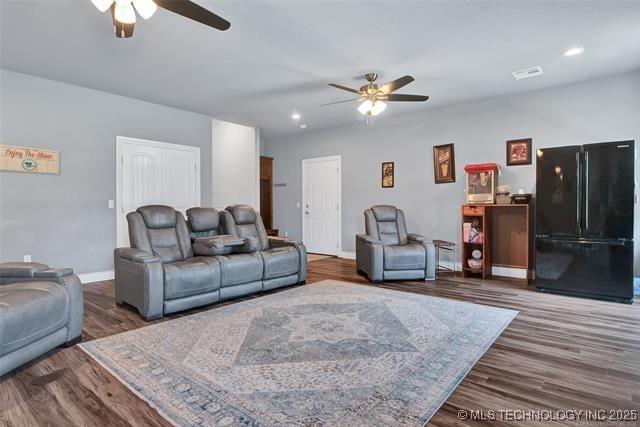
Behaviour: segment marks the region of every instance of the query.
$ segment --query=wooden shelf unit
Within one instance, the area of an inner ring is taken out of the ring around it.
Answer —
[[[490,217],[485,214],[485,206],[479,205],[462,205],[462,271],[464,277],[476,277],[481,276],[483,280],[491,277],[491,254],[488,248],[490,248],[489,243],[490,234],[486,231],[490,229],[489,223]],[[478,219],[480,230],[483,234],[483,238],[482,243],[472,243],[464,241],[464,223],[471,222]],[[469,267],[467,260],[472,258],[472,252],[479,248],[482,252],[482,268],[476,269]]]
[[[483,244],[464,242],[464,231],[462,235],[462,271],[464,277],[476,277],[480,276],[484,279],[491,277],[493,267],[500,267],[525,269],[527,280],[531,277],[533,265],[533,240],[532,235],[533,227],[532,204],[467,204],[462,206],[462,224],[478,218],[483,234]],[[481,246],[483,264],[481,269],[473,269],[468,266],[467,260],[471,258],[471,252]]]
[[[260,156],[260,213],[268,236],[278,236],[278,230],[273,228],[273,157]]]

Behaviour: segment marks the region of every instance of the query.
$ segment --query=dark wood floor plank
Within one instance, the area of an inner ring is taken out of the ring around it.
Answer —
[[[474,367],[433,418],[430,425],[451,426],[481,423],[458,419],[458,410],[541,409],[606,409],[615,408],[640,409],[640,304],[626,305],[538,293],[523,280],[479,280],[444,277],[435,282],[409,281],[373,285],[355,273],[354,261],[332,258],[309,262],[308,284],[327,279],[341,280],[366,285],[518,310],[519,314]],[[54,350],[0,379],[0,425],[14,426],[37,425],[169,425],[164,419],[77,347]],[[83,335],[85,341],[116,334],[148,325],[134,310],[115,306],[113,280],[85,286],[85,320]],[[161,321],[216,307],[215,305],[169,316]],[[491,425],[526,424],[498,421]]]

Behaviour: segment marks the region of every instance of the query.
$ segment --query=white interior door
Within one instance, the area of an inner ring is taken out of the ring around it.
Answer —
[[[117,137],[117,244],[119,248],[129,246],[128,229],[126,215],[141,206],[152,204],[160,204],[170,206],[183,213],[190,207],[200,206],[200,149],[196,147],[171,144],[121,137]]]
[[[341,250],[340,236],[341,222],[341,181],[340,177],[341,161],[340,156],[327,157],[302,160],[302,181],[303,195],[302,199],[303,231],[303,241],[307,248],[308,252],[335,255],[339,255]]]

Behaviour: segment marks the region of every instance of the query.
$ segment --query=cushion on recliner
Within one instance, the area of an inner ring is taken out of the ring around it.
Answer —
[[[164,285],[165,299],[175,299],[217,290],[220,286],[220,266],[218,260],[213,257],[194,257],[183,261],[179,261],[163,264],[164,276]]]
[[[397,219],[397,207],[390,205],[377,205],[371,207],[375,217],[378,222],[395,222]]]
[[[172,208],[168,206],[156,205],[149,205],[147,206],[139,207],[137,210],[142,216],[147,227],[151,229],[176,227],[176,211]]]
[[[378,232],[379,238],[384,244],[393,245],[398,245],[400,242],[397,224],[397,222],[377,222]]]
[[[251,224],[255,224],[257,217],[256,213],[254,209],[247,205],[234,205],[226,208],[232,215],[236,225]]]
[[[185,257],[181,250],[177,234],[175,228],[166,228],[162,229],[148,229],[148,236],[154,254],[161,258],[162,262],[170,262],[183,260]]]
[[[261,253],[264,261],[264,280],[296,274],[299,270],[300,258],[297,248],[290,246],[283,246],[262,251]]]
[[[69,308],[68,297],[64,287],[54,282],[40,282],[36,281],[10,284],[0,286],[0,356],[7,354],[61,329],[67,324]]]
[[[426,254],[424,246],[420,244],[405,244],[407,245],[387,246],[383,246],[384,266],[384,270],[412,270],[425,269]]]
[[[221,267],[221,287],[225,287],[262,280],[263,270],[263,263],[261,255],[257,252],[252,253],[226,255],[215,257],[219,260]]]
[[[198,207],[194,208],[191,208],[186,211],[187,216],[191,230],[195,232],[208,232],[212,231],[216,234],[219,227],[219,214],[217,210],[213,208],[203,208]]]

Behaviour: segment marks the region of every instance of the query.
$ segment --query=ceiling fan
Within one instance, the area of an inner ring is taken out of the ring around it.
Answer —
[[[386,109],[388,102],[395,102],[399,101],[404,102],[423,102],[428,100],[429,96],[402,94],[394,94],[393,92],[407,85],[415,80],[412,76],[406,75],[388,83],[381,85],[374,84],[379,75],[375,73],[369,73],[364,76],[368,83],[359,89],[355,89],[332,83],[329,84],[330,86],[353,93],[358,94],[358,98],[335,102],[323,105],[331,105],[339,103],[354,101],[363,101],[357,109],[361,114],[366,115],[368,119],[381,113]]]
[[[231,24],[226,20],[193,2],[188,0],[91,0],[94,5],[102,12],[110,10],[115,31],[116,37],[121,38],[128,38],[133,36],[133,32],[136,19],[136,10],[142,18],[147,19],[151,17],[156,11],[158,6],[165,9],[213,28],[223,31],[227,30]]]

